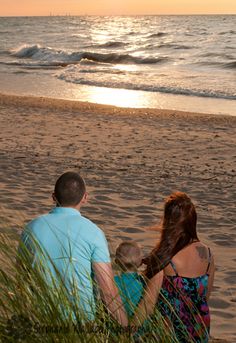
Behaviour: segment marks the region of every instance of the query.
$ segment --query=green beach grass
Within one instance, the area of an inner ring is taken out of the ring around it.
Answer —
[[[37,263],[37,267],[32,268],[32,256],[25,246],[20,246],[20,259],[17,258],[19,250],[9,237],[5,234],[0,234],[0,241],[0,342],[8,343],[13,342],[65,342],[69,343],[76,342],[92,342],[96,343],[115,342],[123,343],[130,342],[154,342],[173,343],[178,341],[173,332],[169,329],[158,311],[148,319],[141,328],[133,328],[130,326],[123,328],[115,321],[102,304],[101,300],[97,299],[97,304],[94,310],[95,320],[88,322],[78,305],[79,295],[76,287],[72,290],[73,296],[68,290],[60,274],[54,264],[53,266],[55,273],[45,269],[43,259],[47,258],[38,245],[37,248],[41,252],[40,256],[41,262]],[[192,342],[188,338],[187,342]]]

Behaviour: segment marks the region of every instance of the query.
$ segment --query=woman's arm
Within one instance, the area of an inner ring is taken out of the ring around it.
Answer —
[[[131,326],[138,327],[136,326],[141,326],[147,317],[153,313],[162,284],[163,280],[163,271],[161,271],[153,277],[147,282],[147,286],[144,292],[144,295],[138,306],[135,311],[135,312],[131,321]]]
[[[211,262],[209,270],[209,278],[208,282],[207,297],[207,301],[209,300],[211,292],[213,287],[214,278],[215,268],[214,257],[212,254],[211,258]]]

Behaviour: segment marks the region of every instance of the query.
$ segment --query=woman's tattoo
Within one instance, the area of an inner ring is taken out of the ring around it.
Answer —
[[[208,257],[207,249],[205,247],[201,246],[197,246],[196,248],[201,259],[207,259]]]

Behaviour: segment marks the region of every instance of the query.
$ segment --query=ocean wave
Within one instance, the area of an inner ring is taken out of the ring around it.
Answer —
[[[169,59],[166,57],[159,58],[153,57],[140,57],[134,56],[127,54],[123,54],[109,53],[105,54],[89,52],[83,52],[81,55],[83,60],[84,59],[91,60],[97,62],[107,63],[118,64],[116,63],[125,64],[131,63],[140,64],[155,64],[163,62],[165,62]]]
[[[192,49],[195,47],[184,45],[180,45],[174,44],[173,47],[175,49],[180,49],[187,50]]]
[[[42,48],[40,47],[42,46],[35,44],[37,45],[30,45],[32,46],[26,45],[21,46],[18,48],[10,50],[10,54],[15,57],[24,58],[28,58],[32,57],[37,54],[40,50],[42,51],[46,49]]]
[[[169,43],[164,43],[160,44],[156,47],[161,48],[168,48],[177,49],[175,50],[181,49],[185,50],[192,49],[193,47],[185,45],[181,45]]]
[[[23,70],[16,70],[18,71],[15,71],[12,73],[17,75],[20,74],[27,74],[30,72]]]
[[[100,44],[95,44],[87,47],[100,48],[117,48],[125,46],[129,45],[128,44],[128,43],[120,41],[110,41]]]
[[[210,53],[206,53],[199,55],[202,57],[219,57],[231,60],[234,60],[235,58],[235,56],[233,55],[231,55],[223,53],[219,53],[209,52]]]
[[[228,30],[230,31],[224,31],[219,33],[219,35],[225,35],[232,34],[232,35],[236,34],[236,31],[232,30]]]
[[[137,35],[137,32],[133,31],[131,31],[126,35],[131,36]]]
[[[81,52],[69,52],[62,50],[57,50],[52,48],[46,47],[42,47],[39,45],[24,45],[16,49],[11,50],[10,53],[12,56],[20,58],[31,58],[40,62],[39,66],[42,61],[43,65],[62,66],[66,66],[72,64],[76,64],[83,60],[86,60],[101,63],[118,64],[152,64],[163,63],[168,61],[168,57],[142,57],[134,56],[129,54],[109,53]]]
[[[236,69],[236,61],[232,61],[234,62],[225,63],[224,66],[224,68],[231,69]]]
[[[222,54],[217,53],[213,52],[210,52],[202,54],[199,56],[204,57],[222,57]]]
[[[154,51],[154,54],[157,50],[158,49],[164,49],[181,50],[187,50],[194,49],[194,47],[185,45],[181,45],[169,43],[153,44],[149,44],[151,43],[147,44],[146,43],[145,48],[144,46],[145,50],[150,50]],[[170,58],[170,60],[172,59],[173,61],[173,58]]]
[[[125,75],[126,73],[127,72],[117,69],[108,69],[104,68],[94,69],[82,69],[82,67],[79,71],[79,73],[86,74],[102,74],[121,75]],[[138,75],[140,73],[136,72],[132,72],[132,74]]]
[[[93,80],[80,77],[78,78],[69,74],[64,73],[56,77],[67,82],[72,83],[83,85],[87,85],[99,87],[114,88],[133,90],[137,90],[149,92],[157,92],[169,94],[179,95],[194,96],[208,98],[215,98],[232,100],[236,100],[236,94],[230,94],[208,90],[193,89],[158,85],[139,84],[135,84],[130,82],[115,82],[107,80],[99,81],[101,80]]]
[[[228,45],[224,47],[226,48],[224,49],[236,50],[236,47]]]
[[[194,64],[201,66],[216,67],[219,69],[219,68],[224,69],[235,69],[236,67],[236,61],[230,62],[225,62],[227,63],[223,62],[209,61],[206,61],[202,62],[198,62]]]
[[[49,64],[46,62],[27,62],[29,63],[22,61],[4,61],[6,62],[0,61],[0,65],[1,64],[12,66],[17,66],[28,69],[57,69],[61,67],[65,67],[68,66],[68,63],[58,62],[53,62]]]
[[[168,34],[165,32],[159,32],[157,33],[153,33],[155,34],[148,35],[148,38],[156,38],[165,36]]]
[[[0,56],[5,55],[9,55],[9,52],[6,50],[0,50]]]

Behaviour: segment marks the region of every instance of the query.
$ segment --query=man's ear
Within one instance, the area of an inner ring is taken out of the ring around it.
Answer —
[[[86,204],[88,200],[88,194],[86,191],[81,201],[81,204]]]
[[[57,206],[61,206],[56,197],[55,192],[52,193],[52,198],[54,202],[56,205]]]
[[[56,200],[55,192],[52,193],[52,198],[55,203],[57,203],[57,198]]]

